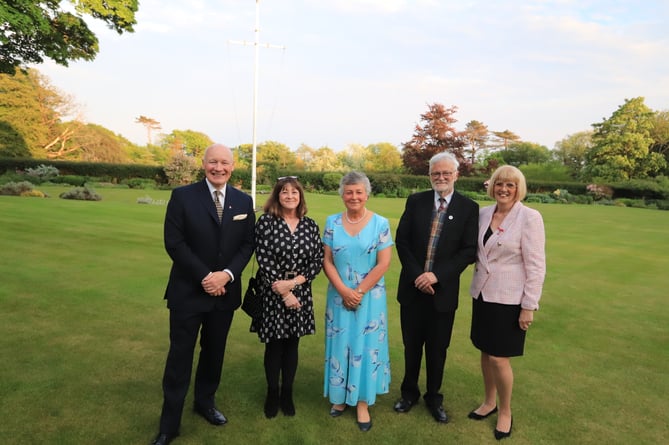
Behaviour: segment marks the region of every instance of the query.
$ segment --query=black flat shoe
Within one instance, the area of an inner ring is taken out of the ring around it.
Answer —
[[[214,407],[209,408],[205,409],[195,405],[194,407],[194,411],[201,416],[211,424],[217,426],[221,426],[227,424],[227,418],[219,411]]]
[[[399,413],[408,413],[416,402],[414,402],[401,398],[395,403],[394,408],[394,410]]]
[[[508,432],[502,432],[495,428],[494,432],[494,436],[497,441],[498,439],[498,441],[511,436],[511,432],[513,424],[513,419],[512,417],[510,428]]]
[[[330,416],[334,418],[341,416],[344,413],[345,409],[339,410],[335,409],[334,406],[333,406],[330,411]]]
[[[277,416],[279,408],[279,398],[278,393],[268,392],[265,402],[264,407],[264,413],[267,419],[272,418]]]
[[[482,415],[475,412],[475,410],[470,412],[468,415],[469,420],[470,419],[479,421],[487,418],[498,411],[498,410],[497,406],[490,411],[486,414]]]
[[[357,424],[360,430],[360,431],[365,432],[369,431],[372,427],[372,423],[371,418],[369,422],[359,422],[358,420]]]

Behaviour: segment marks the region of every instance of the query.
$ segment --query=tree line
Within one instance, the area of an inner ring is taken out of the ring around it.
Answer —
[[[257,146],[257,166],[261,178],[275,171],[300,171],[323,172],[358,170],[373,172],[382,171],[423,175],[427,172],[427,160],[437,152],[450,151],[460,160],[462,176],[485,175],[502,163],[520,166],[539,166],[546,179],[617,182],[633,179],[645,179],[667,176],[669,151],[669,111],[654,111],[646,106],[642,97],[626,100],[610,117],[592,125],[592,130],[575,133],[558,142],[552,151],[543,145],[523,140],[510,130],[490,131],[484,123],[472,119],[461,131],[456,128],[457,106],[447,107],[438,103],[429,104],[410,138],[399,147],[385,141],[369,145],[351,144],[339,152],[328,146],[316,148],[303,144],[294,150],[278,141],[264,141]],[[69,160],[170,166],[172,170],[195,169],[204,149],[213,142],[206,134],[192,130],[174,130],[167,134],[160,133],[154,138],[155,132],[161,129],[159,120],[141,115],[134,122],[147,128],[147,145],[140,146],[97,124],[83,122],[79,117],[74,99],[53,87],[47,78],[33,68],[11,74],[0,74],[0,156],[54,160]],[[238,169],[250,168],[252,144],[242,144],[234,150]]]
[[[76,1],[73,9],[61,7],[60,0],[47,2],[10,0],[0,3],[0,156],[44,159],[161,165],[175,172],[192,167],[193,162],[212,141],[206,134],[188,129],[159,135],[154,144],[153,132],[161,129],[160,121],[140,114],[134,122],[146,126],[147,146],[139,146],[99,125],[83,122],[77,114],[74,99],[58,91],[36,70],[27,68],[27,64],[40,64],[47,58],[66,67],[72,60],[93,60],[99,51],[97,37],[87,26],[84,15],[99,20],[118,33],[132,33],[139,4],[138,0]],[[577,132],[556,143],[554,150],[523,139],[510,130],[492,131],[482,122],[472,119],[461,131],[455,128],[457,107],[433,103],[421,116],[412,136],[398,148],[386,141],[365,146],[353,144],[338,152],[327,146],[316,148],[303,144],[294,151],[280,142],[268,141],[258,145],[258,170],[267,172],[282,170],[327,171],[351,170],[402,172],[422,175],[426,173],[428,159],[438,151],[451,151],[461,161],[461,175],[485,174],[502,163],[533,168],[550,179],[570,179],[582,181],[614,182],[666,178],[669,172],[669,111],[654,111],[646,106],[642,97],[628,99],[607,119],[591,124],[592,130]],[[251,144],[243,144],[235,149],[237,166],[247,169],[250,165]],[[69,121],[65,116],[77,116]]]

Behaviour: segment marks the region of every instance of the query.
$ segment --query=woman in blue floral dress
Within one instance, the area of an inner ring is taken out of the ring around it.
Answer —
[[[376,395],[388,393],[390,381],[386,293],[383,275],[390,265],[392,240],[389,223],[387,219],[366,209],[366,202],[371,192],[370,182],[364,174],[352,171],[342,178],[339,191],[346,208],[344,212],[329,216],[326,222],[323,239],[324,253],[323,269],[329,280],[325,319],[325,365],[324,394],[332,404],[330,415],[335,418],[341,415],[347,405],[356,406],[357,422],[361,431],[368,431],[372,425],[368,407],[375,403]]]

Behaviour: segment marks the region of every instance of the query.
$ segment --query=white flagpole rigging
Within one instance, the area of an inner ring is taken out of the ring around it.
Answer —
[[[252,141],[251,182],[251,192],[254,208],[256,203],[256,190],[257,174],[256,170],[257,160],[257,115],[258,93],[258,80],[259,50],[260,46],[259,5],[260,0],[256,0],[255,30],[254,28],[255,40],[253,44],[255,52],[254,59],[254,76],[253,99],[253,120]],[[285,47],[276,45],[266,44],[262,45],[268,48],[276,48],[285,49]],[[250,45],[251,43],[244,41],[229,41],[233,43],[245,45]]]

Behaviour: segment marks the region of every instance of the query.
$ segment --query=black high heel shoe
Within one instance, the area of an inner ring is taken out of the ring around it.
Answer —
[[[511,422],[510,427],[508,432],[504,432],[500,431],[496,428],[495,427],[494,433],[495,439],[498,440],[498,441],[511,436],[511,433],[513,425],[513,418],[511,418]]]
[[[470,412],[468,415],[469,420],[470,419],[479,421],[487,418],[498,411],[498,410],[497,406],[490,411],[486,414],[481,415],[481,414],[476,413],[475,410]]]

